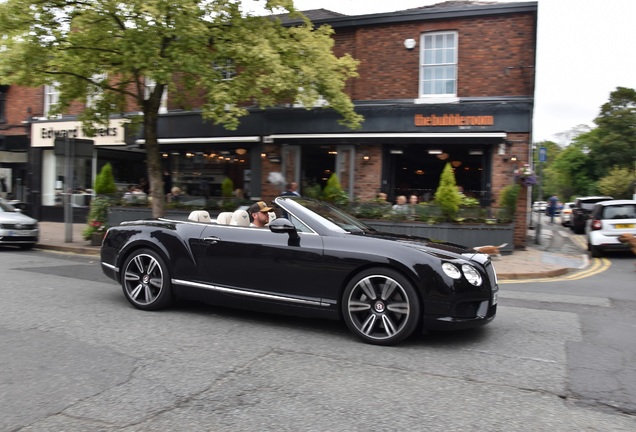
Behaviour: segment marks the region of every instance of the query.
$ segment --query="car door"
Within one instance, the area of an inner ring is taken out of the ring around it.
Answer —
[[[237,290],[279,295],[284,297],[310,299],[314,301],[320,301],[322,294],[322,286],[320,282],[320,275],[323,257],[323,245],[321,237],[314,233],[299,233],[299,238],[295,242],[287,234],[273,233],[267,228],[228,226],[210,226],[203,231],[195,256],[200,273],[207,277],[206,282],[216,286],[227,287]]]

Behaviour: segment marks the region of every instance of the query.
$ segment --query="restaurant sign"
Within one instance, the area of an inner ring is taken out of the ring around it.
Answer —
[[[421,114],[416,114],[414,117],[414,124],[419,127],[428,126],[433,126],[437,127],[442,126],[494,126],[494,116],[484,115],[477,116],[454,114],[447,114],[437,115],[433,114],[429,116],[425,116]]]

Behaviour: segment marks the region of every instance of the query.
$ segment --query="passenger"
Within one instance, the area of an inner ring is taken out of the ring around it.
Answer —
[[[248,212],[253,220],[250,226],[255,227],[265,227],[269,222],[269,212],[273,211],[273,207],[268,207],[266,203],[262,201],[260,201],[249,207]]]

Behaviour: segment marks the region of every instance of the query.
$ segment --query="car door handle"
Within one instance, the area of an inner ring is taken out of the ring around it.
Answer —
[[[204,242],[208,243],[215,244],[221,241],[222,240],[218,237],[214,236],[212,237],[206,237],[202,239]]]

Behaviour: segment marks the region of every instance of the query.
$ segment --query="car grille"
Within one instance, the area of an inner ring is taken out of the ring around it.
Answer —
[[[477,312],[480,305],[482,301],[474,301],[470,302],[466,302],[460,303],[456,305],[454,310],[452,316],[456,318],[474,318],[477,316]]]
[[[4,229],[25,230],[32,230],[37,228],[36,224],[29,224],[9,223],[2,223],[1,225],[0,223],[0,228]]]
[[[36,242],[38,241],[38,237],[36,236],[0,236],[0,243],[5,242]]]

